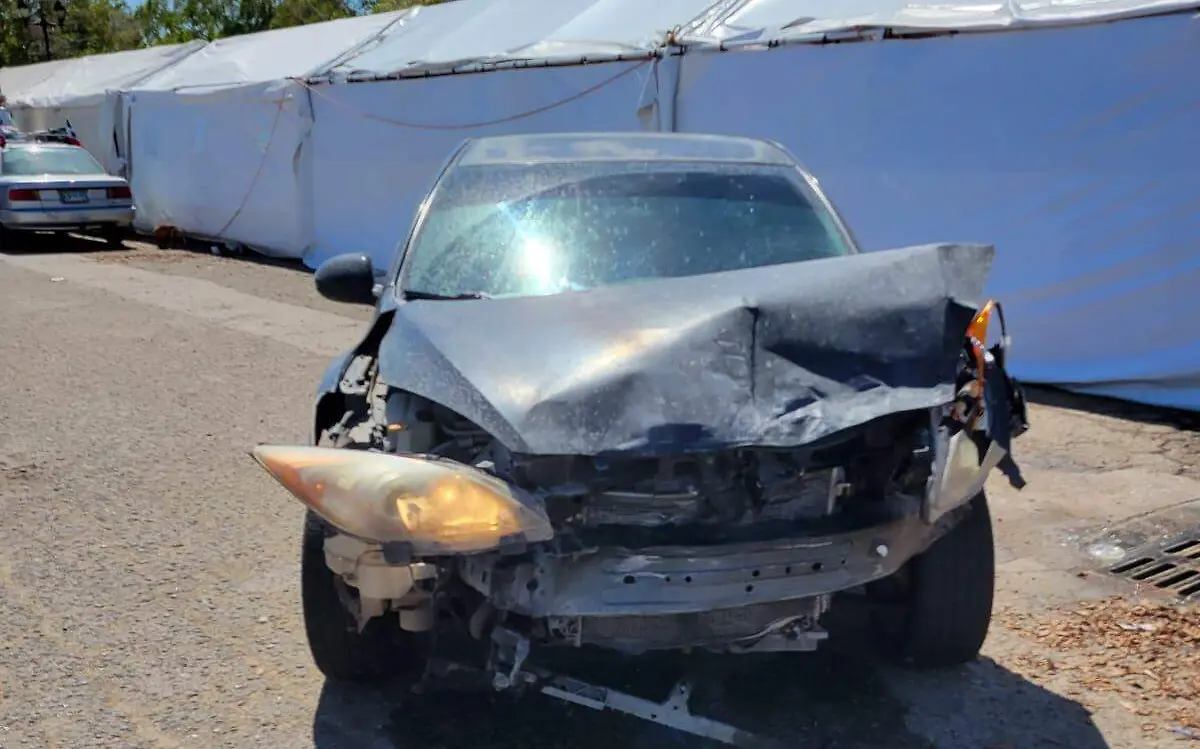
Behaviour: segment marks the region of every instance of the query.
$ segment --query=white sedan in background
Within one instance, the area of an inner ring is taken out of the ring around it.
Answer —
[[[66,144],[9,140],[0,142],[0,235],[16,231],[51,232],[74,231],[98,231],[111,245],[120,246],[124,230],[132,224],[134,212],[131,190],[126,179],[111,175],[83,148]]]

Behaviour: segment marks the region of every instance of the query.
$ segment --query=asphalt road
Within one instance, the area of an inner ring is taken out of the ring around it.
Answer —
[[[93,253],[95,244],[76,241],[0,257],[0,714],[0,747],[161,747],[480,748],[705,746],[633,719],[566,707],[539,697],[515,705],[501,697],[444,695],[412,697],[391,691],[328,688],[310,663],[298,613],[298,543],[301,509],[254,465],[246,451],[257,442],[301,441],[306,437],[311,393],[329,357],[351,343],[367,313],[317,300],[308,276],[292,268],[157,250]],[[741,662],[707,689],[706,710],[741,726],[790,738],[797,747],[1071,747],[1075,749],[1126,746],[1127,728],[1118,715],[1102,727],[1080,704],[1011,673],[999,655],[949,674],[912,676],[880,667],[845,644],[809,657]],[[646,690],[669,682],[673,664],[611,665],[609,678]],[[1155,455],[1193,454],[1197,443],[1166,426]],[[1009,653],[1019,645],[1001,631],[990,648]]]

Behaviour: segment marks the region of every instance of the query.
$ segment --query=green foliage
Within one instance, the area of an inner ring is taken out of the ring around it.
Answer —
[[[20,65],[48,59],[45,40],[48,36],[51,58],[62,58],[104,53],[193,40],[207,40],[422,5],[430,5],[449,0],[144,0],[133,9],[123,0],[61,0],[67,8],[66,20],[58,27],[53,10],[54,0],[25,0],[33,8],[32,19],[23,18],[18,11],[18,0],[0,0],[0,66]],[[44,32],[38,21],[40,17],[51,21]]]
[[[364,5],[368,12],[373,13],[389,12],[412,7],[435,5],[444,0],[365,0]]]
[[[75,0],[70,3],[62,27],[51,41],[54,57],[70,57],[136,48],[142,44],[140,30],[122,0]]]
[[[343,0],[280,0],[274,7],[273,17],[270,23],[270,28],[279,28],[302,25],[355,15],[354,10]]]

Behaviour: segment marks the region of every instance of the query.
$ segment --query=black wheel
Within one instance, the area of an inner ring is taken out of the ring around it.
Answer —
[[[103,236],[110,248],[124,249],[124,232],[119,226],[112,226],[104,228]]]
[[[995,558],[993,532],[986,496],[982,492],[970,502],[968,513],[948,532],[923,553],[914,558],[895,576],[874,585],[872,593],[883,599],[883,608],[892,610],[881,619],[890,652],[904,665],[915,668],[942,668],[968,663],[977,657],[988,633],[992,614],[995,580]]]
[[[302,545],[301,576],[301,596],[306,633],[314,662],[323,675],[332,680],[359,683],[403,678],[416,679],[423,671],[426,638],[423,634],[401,631],[395,612],[371,619],[362,632],[358,631],[355,619],[343,603],[343,597],[356,598],[357,592],[337,578],[325,563],[324,546],[327,527],[314,513],[306,514]]]

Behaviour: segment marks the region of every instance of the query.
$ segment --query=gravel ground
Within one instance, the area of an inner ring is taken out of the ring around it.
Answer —
[[[497,696],[405,696],[386,689],[354,690],[326,687],[310,663],[297,613],[298,508],[245,455],[256,442],[305,439],[312,390],[330,355],[350,344],[370,312],[325,302],[311,291],[311,277],[293,267],[132,245],[126,252],[102,251],[83,239],[0,258],[0,510],[0,747],[547,747],[704,745],[639,721],[567,707],[539,698],[515,705]],[[1030,483],[1024,492],[992,486],[1000,568],[998,621],[980,662],[950,673],[912,675],[875,664],[849,635],[814,656],[714,662],[720,671],[697,700],[708,714],[791,739],[795,747],[1096,748],[1177,746],[1195,726],[1196,609],[1162,609],[1163,596],[1100,575],[1088,545],[1138,518],[1158,518],[1169,527],[1187,526],[1200,491],[1200,433],[1181,416],[1041,393],[1019,455]],[[606,661],[589,669],[639,692],[669,685],[676,663],[655,660],[636,665]]]

